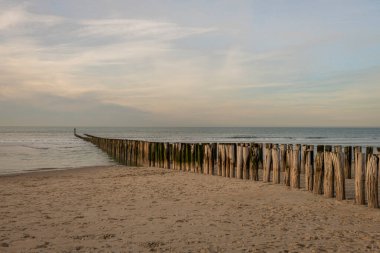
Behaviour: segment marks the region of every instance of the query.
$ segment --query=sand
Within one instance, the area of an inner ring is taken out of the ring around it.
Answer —
[[[70,170],[32,173],[0,177],[0,252],[151,252],[315,252],[380,252],[380,210],[354,205],[351,200],[340,202],[311,194],[303,190],[290,190],[281,185],[277,185],[153,168],[129,168],[123,166],[80,168]]]

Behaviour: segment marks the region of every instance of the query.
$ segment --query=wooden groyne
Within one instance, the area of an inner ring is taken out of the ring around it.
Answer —
[[[260,173],[263,182],[271,182],[275,184],[281,184],[294,189],[301,189],[301,179],[303,180],[305,190],[318,195],[322,195],[328,198],[335,198],[340,201],[346,199],[346,181],[353,177],[355,182],[354,193],[354,200],[356,204],[363,205],[373,208],[379,208],[378,186],[380,165],[379,160],[380,147],[376,149],[378,154],[374,154],[374,149],[370,147],[363,148],[359,146],[353,147],[348,147],[324,145],[303,145],[259,143],[183,143],[153,142],[138,140],[115,139],[103,138],[91,135],[80,136],[74,131],[75,136],[92,143],[108,154],[119,163],[129,166],[137,166],[156,167],[238,179],[258,181]]]

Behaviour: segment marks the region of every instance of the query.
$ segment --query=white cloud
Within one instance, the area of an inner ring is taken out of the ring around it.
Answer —
[[[174,23],[157,21],[140,19],[99,19],[95,20],[84,20],[79,23],[82,27],[77,33],[81,36],[121,36],[128,37],[129,39],[145,37],[158,39],[161,40],[172,40],[193,35],[206,33],[216,30],[213,28],[206,28],[184,27]]]
[[[36,23],[40,25],[52,26],[63,22],[63,18],[61,17],[49,15],[34,14],[27,11],[25,5],[20,5],[15,7],[6,9],[0,11],[0,30],[13,29],[20,25],[27,24]]]

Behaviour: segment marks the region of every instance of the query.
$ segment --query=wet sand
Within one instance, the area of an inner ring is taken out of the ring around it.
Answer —
[[[60,171],[48,171],[0,177],[0,252],[159,252],[337,252],[380,252],[380,210],[354,205],[352,200],[338,201],[314,195],[303,190],[289,190],[284,186],[267,183],[247,181],[154,168],[129,168],[121,166],[82,168]]]

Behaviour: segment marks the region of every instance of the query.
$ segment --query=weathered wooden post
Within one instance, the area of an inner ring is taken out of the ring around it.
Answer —
[[[294,145],[291,144],[287,145],[286,156],[286,163],[284,177],[284,183],[286,186],[290,186],[291,171],[293,160],[293,146]]]
[[[175,158],[176,160],[176,170],[181,170],[181,161],[180,163],[181,158],[180,147],[180,143],[176,143],[176,148],[175,146],[176,150],[175,152],[176,158]]]
[[[220,148],[221,156],[221,175],[222,177],[226,177],[226,145],[224,144],[222,144]]]
[[[355,172],[355,203],[360,205],[364,205],[365,203],[365,164],[366,158],[364,154],[363,155],[362,150],[360,146],[356,146],[354,149]]]
[[[215,175],[215,170],[214,172],[215,165],[217,161],[216,156],[217,155],[216,148],[216,143],[212,143],[211,145],[210,143],[210,158],[209,171],[211,175]]]
[[[229,164],[230,166],[229,170],[230,174],[230,178],[233,178],[235,175],[234,170],[235,172],[236,158],[236,144],[231,144],[230,146],[229,153],[229,158],[230,162]]]
[[[181,155],[182,171],[187,171],[186,164],[186,145],[185,143],[181,143]]]
[[[190,167],[190,171],[194,173],[195,171],[195,157],[194,153],[195,155],[194,149],[195,151],[194,147],[194,143],[191,143],[190,146],[190,163],[191,163]]]
[[[300,188],[300,151],[301,145],[297,144],[298,145],[295,145],[293,152],[293,158],[292,165],[290,173],[290,184],[291,188]]]
[[[192,160],[191,164],[192,162],[191,166],[191,170],[194,174],[196,171],[196,147],[195,149],[196,144],[192,143],[191,146],[191,160]]]
[[[190,150],[190,144],[186,143],[185,146],[185,155],[186,171],[189,172],[190,170],[191,161]]]
[[[368,205],[368,207],[373,208],[377,208],[379,207],[378,194],[378,184],[379,164],[379,160],[378,156],[371,154],[368,158],[366,174],[366,193]]]
[[[335,179],[334,177],[336,195],[336,199],[339,200],[344,200],[345,198],[345,186],[344,165],[344,155],[342,151],[342,147],[340,146],[335,146],[335,152],[333,155],[333,161],[334,171]]]
[[[334,196],[334,169],[332,161],[332,148],[330,145],[326,145],[328,146],[325,146],[324,161],[324,196],[329,198],[333,198]]]
[[[258,144],[254,143],[252,143],[250,149],[250,156],[251,160],[250,167],[250,179],[256,181],[260,180],[259,179],[259,172],[258,174],[259,166],[259,150],[260,148]]]
[[[228,144],[225,146],[226,158],[226,177],[230,177],[230,145],[232,144]]]
[[[217,175],[220,176],[222,175],[222,160],[221,156],[222,156],[221,152],[222,154],[221,149],[221,144],[217,144],[217,149],[218,153],[217,158],[218,156],[218,161],[217,165],[218,165],[217,171]]]
[[[348,146],[344,148],[345,157],[344,158],[344,166],[345,178],[350,179],[353,177],[351,176],[352,170],[352,147],[350,146]]]
[[[167,169],[170,169],[170,145],[167,141],[165,144],[165,164]]]
[[[243,154],[243,179],[249,179],[250,160],[250,155],[249,146],[250,145],[246,144],[243,147],[242,156]]]
[[[243,166],[242,162],[243,158],[242,149],[242,144],[237,144],[236,147],[237,150],[236,151],[237,156],[236,159],[236,177],[237,179],[241,179],[243,178],[242,175]]]
[[[285,175],[284,171],[285,173],[286,163],[286,144],[281,144],[280,147],[280,167],[281,173],[282,171]]]
[[[373,147],[368,146],[367,148],[366,146],[366,164],[367,164],[370,157],[373,153],[374,150]]]
[[[203,162],[203,174],[209,174],[209,161],[208,163],[209,157],[209,153],[208,148],[209,148],[208,144],[203,144],[203,149],[204,153],[202,154],[204,154],[203,159],[204,157]]]
[[[272,164],[272,156],[271,152],[272,144],[266,143],[264,148],[263,155],[264,153],[263,168],[263,182],[270,182],[270,175]]]
[[[307,145],[303,144],[301,146],[301,164],[300,173],[303,174],[305,173],[306,156],[307,150]]]
[[[264,156],[263,149],[264,151],[264,144],[262,143],[257,144],[259,145],[259,169],[263,170]]]
[[[274,144],[272,147],[271,151],[272,155],[273,171],[273,183],[276,184],[280,184],[280,178],[281,174],[280,172],[279,149],[277,144]]]
[[[156,157],[157,153],[156,155],[156,142],[153,142],[152,144],[152,148],[151,153],[152,151],[151,155],[152,161],[152,167],[156,167],[156,159],[157,161]]]
[[[150,158],[149,156],[150,162],[150,167],[155,167],[155,144],[154,142],[150,142],[149,144],[149,148]]]
[[[308,146],[307,147],[305,163],[305,187],[307,191],[313,192],[314,174],[314,146],[312,145]]]
[[[204,152],[203,148],[204,148],[203,144],[199,143],[201,144],[198,144],[198,165],[199,171],[197,172],[202,173],[203,173],[203,156]]]

